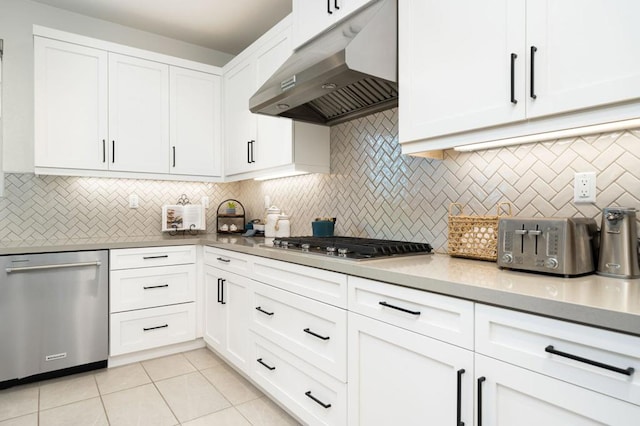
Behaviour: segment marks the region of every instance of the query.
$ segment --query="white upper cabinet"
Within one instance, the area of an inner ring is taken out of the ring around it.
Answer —
[[[170,170],[172,174],[217,176],[221,176],[220,140],[221,122],[221,89],[219,76],[183,68],[175,67],[170,67],[170,128],[171,158]]]
[[[36,37],[34,41],[35,115],[35,165],[44,167],[106,170],[107,166],[107,55],[105,51],[44,38]]]
[[[221,80],[219,68],[41,27],[34,27],[35,123],[35,172],[41,174],[221,181]]]
[[[294,170],[303,165],[307,172],[329,172],[329,127],[297,122],[287,118],[274,117],[251,113],[249,109],[249,99],[273,74],[287,59],[292,54],[290,18],[286,18],[230,62],[223,70],[224,128],[225,175],[232,180],[259,177],[268,174]]]
[[[169,69],[168,65],[142,59],[110,53],[109,58],[109,133],[111,145],[110,162],[110,170],[156,173],[166,173],[170,170],[168,166],[169,150]]]
[[[399,140],[407,154],[512,137],[524,136],[639,117],[637,102],[640,97],[640,56],[633,54],[640,43],[640,28],[634,18],[640,14],[640,2],[629,0],[606,2],[595,0],[569,0],[560,2],[547,0],[503,0],[442,2],[435,0],[399,0],[399,90],[401,94],[399,113]]]
[[[357,9],[374,0],[293,0],[292,6],[294,21],[294,47],[298,47],[308,41]]]
[[[527,0],[527,50],[531,72],[528,77],[534,83],[529,85],[535,98],[528,92],[527,117],[535,117],[631,100],[640,98],[640,57],[637,53],[640,45],[640,28],[637,18],[640,14],[640,3],[636,0],[617,0],[610,2],[594,0],[565,0],[561,1],[541,0]]]

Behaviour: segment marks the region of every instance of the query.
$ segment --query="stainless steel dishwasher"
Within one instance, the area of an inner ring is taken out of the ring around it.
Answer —
[[[0,256],[0,389],[20,383],[43,379],[107,366],[108,350],[108,250]]]

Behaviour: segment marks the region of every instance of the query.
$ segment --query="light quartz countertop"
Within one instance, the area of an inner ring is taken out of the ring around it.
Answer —
[[[0,255],[61,251],[69,251],[197,244],[201,244],[342,273],[498,306],[570,321],[640,336],[640,279],[620,279],[591,275],[574,278],[564,278],[516,271],[500,270],[495,263],[455,258],[441,254],[418,255],[356,262],[343,259],[272,248],[268,239],[237,236],[217,236],[213,233],[197,236],[183,236],[131,237],[71,240],[44,240],[0,243]]]

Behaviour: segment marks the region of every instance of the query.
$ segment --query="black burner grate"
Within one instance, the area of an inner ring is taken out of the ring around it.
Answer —
[[[282,246],[284,242],[289,248],[309,250],[310,251],[331,251],[329,249],[333,248],[338,252],[370,258],[377,257],[423,253],[430,253],[432,249],[431,245],[427,243],[422,243],[388,240],[351,237],[314,237],[306,236],[304,237],[296,237],[278,238],[274,239],[274,246]]]

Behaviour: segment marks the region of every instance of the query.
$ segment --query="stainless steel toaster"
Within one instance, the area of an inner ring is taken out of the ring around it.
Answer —
[[[598,243],[598,228],[595,220],[587,218],[529,218],[510,217],[500,218],[498,228],[498,244],[497,263],[500,268],[505,268],[559,275],[567,277],[588,274],[594,272],[597,265]]]

